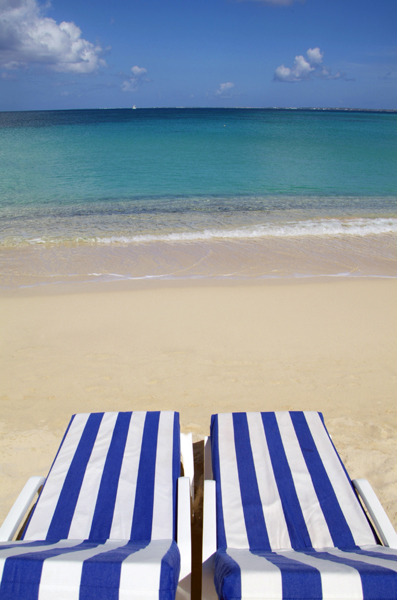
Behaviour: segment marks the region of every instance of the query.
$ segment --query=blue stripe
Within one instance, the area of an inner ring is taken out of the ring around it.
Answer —
[[[87,465],[91,455],[93,448],[104,413],[90,414],[67,474],[53,517],[46,536],[46,540],[66,539],[68,535]]]
[[[397,574],[396,572],[381,566],[367,564],[356,559],[349,559],[346,557],[337,556],[323,552],[306,552],[306,554],[332,562],[346,565],[352,567],[358,571],[360,575],[362,583],[364,600],[395,600],[397,597]],[[351,552],[359,552],[359,549],[352,549]]]
[[[265,522],[263,509],[259,491],[255,467],[252,452],[247,417],[246,413],[233,413],[234,437],[235,445],[241,496],[246,528],[250,549],[259,548],[263,550],[271,550],[268,534]]]
[[[369,550],[357,547],[350,549],[342,549],[347,552],[352,552],[362,554],[363,556],[367,556],[377,558],[388,560],[392,562],[397,562],[397,549],[393,549],[394,554],[390,554],[382,551],[383,546],[379,546],[379,550]]]
[[[397,573],[391,569],[383,567],[372,566],[371,571],[366,568],[368,563],[361,563],[354,561],[355,568],[359,568],[364,594],[364,600],[376,600],[379,598],[386,600],[395,600],[397,597]],[[380,552],[370,552],[356,548],[346,552],[353,552],[367,556],[388,560],[397,564],[397,549],[394,557]],[[357,567],[358,564],[362,565],[363,572],[361,572],[361,567]]]
[[[71,419],[69,423],[62,439],[59,447],[51,466],[45,482],[32,509],[26,522],[24,530],[21,535],[19,539],[23,540],[27,532],[32,518],[34,514],[39,501],[40,497],[43,492],[45,488],[46,482],[48,479],[49,474],[50,474],[59,454],[60,451],[76,415],[72,415]]]
[[[177,544],[173,541],[161,562],[160,583],[159,596],[159,600],[174,600],[178,584],[180,569],[180,553]]]
[[[104,541],[109,538],[113,517],[120,475],[131,418],[131,412],[120,412],[117,418],[103,471],[89,537],[90,540]]]
[[[122,562],[132,554],[137,552],[147,546],[148,542],[134,543],[127,543],[122,547],[104,552],[84,561],[83,565],[81,578],[79,600],[118,600],[119,596],[119,587]]]
[[[180,434],[179,413],[175,412],[174,415],[173,440],[172,472],[173,482],[173,530],[174,534],[173,537],[175,541],[177,538],[177,488],[178,478],[181,472],[181,462],[180,439]]]
[[[226,548],[226,539],[224,523],[221,485],[219,451],[219,438],[218,419],[218,415],[212,415],[211,420],[210,436],[211,442],[212,462],[213,476],[216,482],[216,508],[217,530],[217,548]]]
[[[279,568],[281,572],[282,584],[282,597],[287,600],[318,599],[322,599],[322,588],[320,571],[314,567],[302,563],[289,557],[275,553],[255,552],[256,555],[264,557],[271,563]]]
[[[261,413],[264,428],[273,469],[291,542],[291,546],[295,549],[310,547],[312,545],[295,488],[291,472],[283,445],[276,417],[274,413]]]
[[[61,548],[45,550],[41,552],[34,552],[12,557],[6,559],[0,587],[0,600],[37,600],[38,596],[43,564],[44,560],[56,556],[69,553],[86,548],[86,544],[82,543],[70,548]],[[88,548],[95,547],[95,544],[89,544]]]
[[[291,419],[309,472],[312,480],[315,491],[328,526],[333,542],[334,546],[339,547],[355,547],[355,542],[343,512],[340,506],[333,487],[330,481],[322,460],[320,456],[303,412],[290,412]],[[361,510],[357,499],[357,510]]]
[[[155,470],[157,447],[158,431],[160,412],[148,412],[146,415],[142,441],[140,460],[138,472],[134,512],[130,539],[134,541],[145,540],[151,540],[153,513]]]
[[[49,542],[45,540],[36,540],[23,543],[22,544],[20,540],[15,540],[17,541],[5,541],[0,542],[0,550],[4,550],[17,547],[23,548],[27,548],[41,546],[45,546],[49,544]]]
[[[216,591],[220,600],[241,600],[242,595],[241,586],[241,570],[239,565],[231,556],[227,554],[226,550],[221,550],[216,552],[215,557],[215,569],[214,580]]]

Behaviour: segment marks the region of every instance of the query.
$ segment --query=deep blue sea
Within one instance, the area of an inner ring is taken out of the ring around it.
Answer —
[[[308,110],[234,109],[123,109],[0,113],[0,286],[9,287],[68,280],[88,281],[100,278],[261,277],[357,274],[379,276],[396,276],[397,198],[397,113]]]

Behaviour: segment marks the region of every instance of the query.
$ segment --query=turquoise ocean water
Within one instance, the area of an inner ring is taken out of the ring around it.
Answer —
[[[0,113],[0,285],[4,288],[62,281],[93,281],[126,278],[269,277],[331,275],[397,276],[397,113],[246,109],[122,109]]]

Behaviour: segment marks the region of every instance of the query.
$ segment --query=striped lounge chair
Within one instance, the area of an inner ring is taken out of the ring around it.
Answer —
[[[207,462],[205,470],[203,553],[203,600],[218,597],[222,600],[256,599],[267,600],[397,600],[397,536],[367,481],[358,479],[355,484],[378,529],[382,544],[366,515],[324,425],[322,415],[315,412],[277,412],[220,414],[212,417],[211,431],[212,468],[214,481],[210,481],[211,466]]]
[[[189,597],[190,550],[190,486],[188,477],[179,478],[181,468],[179,414],[172,412],[110,412],[73,415],[47,479],[35,478],[28,483],[0,530],[0,600],[85,600],[174,599],[181,579],[177,597]],[[11,541],[36,489],[45,483],[20,540]]]

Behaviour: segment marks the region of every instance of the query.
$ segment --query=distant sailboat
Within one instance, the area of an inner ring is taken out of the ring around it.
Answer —
[[[133,105],[132,109],[136,109],[136,105]]]

